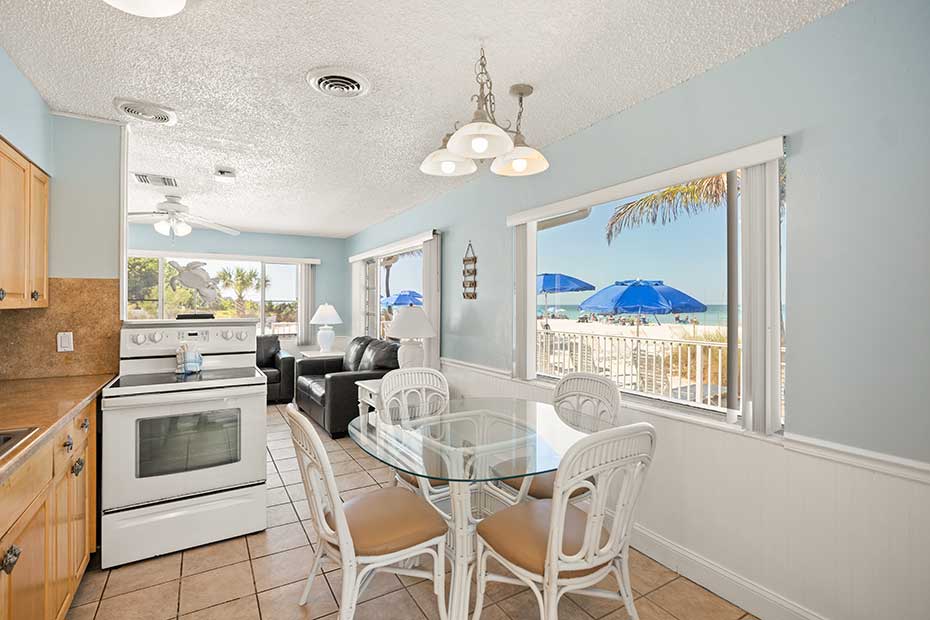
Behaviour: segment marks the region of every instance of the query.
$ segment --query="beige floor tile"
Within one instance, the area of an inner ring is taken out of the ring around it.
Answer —
[[[291,484],[284,487],[291,501],[295,502],[306,499],[306,494],[304,486],[301,481],[297,483]]]
[[[374,479],[366,473],[362,472],[356,472],[358,473],[347,474],[335,477],[337,487],[340,492],[347,491],[371,485],[376,483]]]
[[[185,614],[249,595],[254,593],[254,587],[251,568],[248,561],[238,563],[182,578],[180,593],[180,613]]]
[[[509,620],[509,618],[499,606],[492,604],[483,608],[480,616],[480,620]]]
[[[275,466],[274,461],[266,461],[266,476],[277,475],[277,470]]]
[[[337,452],[329,453],[328,456],[331,463],[336,463],[341,462],[352,461],[354,458],[344,451],[339,451]]]
[[[154,558],[133,563],[111,570],[104,592],[103,597],[106,598],[174,580],[180,578],[181,558],[180,552],[168,555]]]
[[[292,505],[288,503],[269,507],[266,509],[267,527],[274,527],[299,521],[297,515]]]
[[[281,487],[285,485],[279,474],[275,473],[269,474],[266,473],[266,488],[271,489],[277,488]]]
[[[290,447],[285,447],[270,449],[269,450],[272,456],[275,460],[282,459],[292,458],[296,458],[296,454],[295,450],[292,446]]]
[[[376,491],[383,487],[375,483],[374,483],[369,486],[359,488],[346,491],[340,493],[340,496],[345,502],[355,497]]]
[[[266,440],[270,442],[271,441],[286,439],[291,439],[291,434],[289,430],[274,431],[270,431],[266,430]]]
[[[744,611],[689,580],[683,577],[677,579],[647,595],[648,599],[676,617],[691,620],[738,620],[744,615]]]
[[[439,615],[437,598],[433,591],[433,584],[431,580],[425,580],[407,588],[407,590],[414,599],[420,609],[429,620],[439,620]],[[446,582],[444,595],[446,606],[449,602],[449,583],[447,578]],[[474,592],[472,589],[469,607],[469,612],[473,612],[475,599]]]
[[[309,545],[286,551],[257,558],[252,561],[256,588],[260,592],[305,579],[308,575],[313,561],[313,550]]]
[[[274,463],[277,467],[277,471],[282,474],[285,472],[294,471],[298,471],[299,468],[296,457],[294,458],[280,459],[276,459]]]
[[[679,620],[644,597],[635,600],[634,604],[640,620]],[[621,608],[601,620],[630,620],[630,616],[626,612],[625,608]],[[682,620],[690,620],[687,616]]]
[[[344,448],[335,441],[324,441],[323,444],[326,451],[331,454],[334,453],[343,452]]]
[[[91,603],[72,607],[68,611],[64,620],[94,620],[98,605],[97,601]]]
[[[624,607],[623,601],[588,596],[577,594],[568,594],[567,596],[587,613],[595,618],[600,618]],[[619,585],[615,576],[611,574],[606,577],[593,587],[619,593]]]
[[[286,485],[298,483],[302,483],[302,479],[299,470],[295,469],[294,470],[284,471],[280,473],[280,477],[284,485]]]
[[[353,457],[356,463],[366,470],[381,468],[387,466],[382,462],[364,453],[360,455]]]
[[[260,617],[256,595],[251,595],[224,603],[198,611],[180,616],[180,620],[260,620]]]
[[[183,552],[182,575],[187,576],[243,561],[249,558],[245,537],[236,538],[198,547]]]
[[[378,468],[366,470],[369,475],[378,483],[385,483],[394,479],[394,471],[388,467],[380,467]]]
[[[632,548],[629,561],[630,567],[630,578],[632,587],[637,593],[646,594],[672,581],[679,576],[675,572],[636,550]]]
[[[309,541],[301,523],[293,523],[285,525],[266,529],[265,531],[247,536],[248,549],[250,557],[255,558],[308,545]]]
[[[273,450],[290,447],[293,448],[293,444],[292,440],[289,436],[285,438],[276,439],[272,440],[266,440],[268,449]]]
[[[285,488],[280,486],[279,488],[269,489],[266,490],[266,505],[269,507],[291,502],[290,499]]]
[[[368,586],[364,589],[359,597],[359,601],[366,601],[403,588],[403,586],[396,575],[388,573],[377,573]],[[336,598],[337,602],[341,601],[342,574],[342,570],[335,570],[324,574]]]
[[[104,570],[87,570],[84,575],[72,601],[72,606],[77,606],[98,601],[102,596],[109,572]]]
[[[425,617],[409,593],[402,589],[380,597],[358,604],[355,611],[354,620],[421,620]],[[326,616],[330,618],[335,616]]]
[[[104,598],[100,603],[97,611],[96,620],[166,620],[177,617],[178,609],[178,603],[179,581],[176,580],[147,588],[137,590],[110,598]]]
[[[301,520],[300,522],[303,527],[306,534],[311,544],[315,545],[318,541],[318,537],[315,529],[311,520],[307,519],[305,520]]]
[[[298,500],[293,503],[294,508],[299,519],[302,520],[308,519],[311,517],[309,503],[305,500]]]
[[[305,585],[304,581],[294,583],[262,592],[258,595],[261,611],[263,618],[275,620],[312,620],[337,611],[337,605],[327,583],[323,577],[318,575],[311,589],[310,597],[306,605],[302,607],[298,604]]]
[[[513,620],[539,620],[539,607],[535,596],[528,590],[522,593],[499,602],[498,606]],[[589,616],[577,605],[568,598],[563,597],[558,606],[558,619],[563,620],[591,620]]]
[[[361,466],[352,459],[348,459],[341,462],[332,463],[333,472],[335,476],[353,473],[362,472],[363,470]]]

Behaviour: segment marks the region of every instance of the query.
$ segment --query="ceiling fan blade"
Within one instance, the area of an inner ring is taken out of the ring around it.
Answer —
[[[132,216],[145,216],[162,215],[166,215],[166,213],[162,211],[152,211],[148,212],[128,212],[127,215],[131,217]]]
[[[212,229],[229,235],[236,236],[240,234],[240,231],[205,219],[204,218],[186,213],[180,214],[179,212],[178,218],[201,227]]]

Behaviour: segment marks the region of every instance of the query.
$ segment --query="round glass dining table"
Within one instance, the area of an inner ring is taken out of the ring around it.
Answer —
[[[469,398],[449,401],[443,408],[434,407],[426,416],[414,406],[407,412],[375,412],[355,418],[349,425],[349,435],[359,447],[374,458],[397,470],[427,482],[420,485],[426,499],[444,516],[450,527],[452,578],[449,596],[449,617],[453,620],[464,620],[467,616],[472,564],[475,550],[475,527],[483,517],[522,500],[526,496],[532,476],[556,471],[565,452],[581,438],[606,427],[602,421],[592,416],[566,407],[528,400],[501,398]],[[501,484],[505,479],[522,479],[520,484]]]

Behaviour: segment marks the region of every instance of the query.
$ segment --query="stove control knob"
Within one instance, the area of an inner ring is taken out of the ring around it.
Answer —
[[[141,345],[145,343],[146,342],[146,338],[145,334],[136,334],[132,336],[132,342],[136,344],[137,345]]]
[[[149,335],[149,340],[154,343],[159,343],[163,338],[164,334],[161,332],[154,332]]]
[[[237,335],[238,340],[242,341],[246,340],[248,336],[247,332],[243,330],[238,332]]]
[[[231,340],[233,337],[233,331],[228,329],[222,331],[221,335],[224,340]]]

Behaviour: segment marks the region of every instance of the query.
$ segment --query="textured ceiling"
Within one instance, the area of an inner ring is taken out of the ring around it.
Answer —
[[[36,86],[53,110],[120,120],[111,102],[117,96],[154,101],[177,109],[179,123],[171,128],[133,122],[129,170],[177,176],[181,194],[194,213],[244,230],[347,236],[469,180],[428,177],[418,172],[419,161],[435,147],[454,121],[470,119],[474,60],[483,41],[498,96],[498,120],[513,117],[514,103],[507,93],[510,83],[529,82],[537,91],[527,102],[524,132],[533,146],[545,146],[841,7],[847,0],[615,0],[425,2],[413,0],[391,2],[282,0],[268,1],[188,0],[188,9],[175,17],[149,20],[126,15],[97,0],[0,0],[0,44]],[[342,100],[319,95],[304,82],[307,70],[323,65],[342,65],[358,71],[371,80],[372,90],[365,98]],[[158,201],[162,192],[131,183],[130,207],[141,211]],[[215,184],[211,173],[218,164],[236,168],[240,182],[231,186]]]

